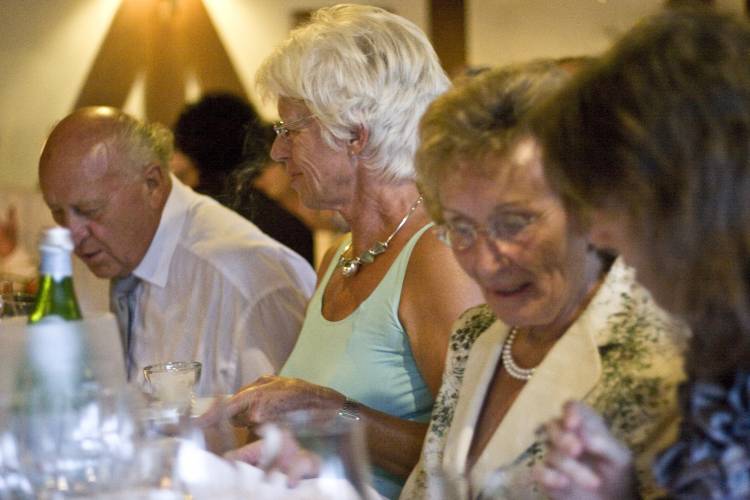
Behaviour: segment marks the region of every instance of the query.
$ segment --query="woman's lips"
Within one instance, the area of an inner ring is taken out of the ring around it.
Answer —
[[[530,289],[531,283],[527,282],[517,286],[509,287],[498,287],[490,289],[494,295],[504,298],[511,298],[522,294]]]

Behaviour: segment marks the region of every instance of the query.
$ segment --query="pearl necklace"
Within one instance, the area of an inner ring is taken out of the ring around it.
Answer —
[[[399,223],[395,229],[388,237],[385,241],[376,241],[373,245],[358,256],[352,258],[348,258],[343,255],[351,248],[352,242],[350,241],[340,256],[336,266],[341,268],[341,272],[344,277],[354,276],[363,264],[368,264],[374,261],[375,257],[385,252],[394,236],[399,232],[423,200],[422,196],[419,197]]]
[[[528,381],[533,375],[536,368],[525,369],[518,366],[513,359],[512,352],[512,346],[518,331],[518,327],[512,327],[504,343],[502,351],[502,361],[505,369],[512,378],[523,381]]]

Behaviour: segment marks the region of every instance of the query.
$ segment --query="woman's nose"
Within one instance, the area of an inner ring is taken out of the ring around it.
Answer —
[[[510,262],[510,243],[489,237],[485,232],[481,232],[478,236],[473,246],[473,257],[477,271],[481,273],[492,273],[496,272],[498,268],[505,266]]]

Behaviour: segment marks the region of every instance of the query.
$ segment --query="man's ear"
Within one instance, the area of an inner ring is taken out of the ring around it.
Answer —
[[[169,191],[169,178],[166,170],[157,163],[154,163],[147,166],[144,171],[143,174],[147,191],[150,199],[158,205]]]
[[[355,130],[352,137],[347,144],[347,149],[350,156],[359,156],[366,147],[369,140],[369,129],[363,125],[359,125]]]

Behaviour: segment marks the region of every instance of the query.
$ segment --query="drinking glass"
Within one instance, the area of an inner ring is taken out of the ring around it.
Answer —
[[[27,316],[32,311],[35,300],[35,295],[19,292],[8,292],[0,294],[0,317]]]
[[[205,485],[215,479],[217,483],[213,488],[224,487],[225,479],[215,472],[216,468],[206,463],[212,460],[218,461],[222,459],[205,451],[205,438],[201,428],[189,414],[169,413],[154,410],[153,402],[143,400],[137,411],[136,452],[127,475],[127,494],[121,498],[134,499],[144,499],[225,498],[225,496],[203,496],[194,494],[195,484]]]
[[[32,486],[20,467],[19,458],[18,442],[11,428],[11,398],[3,394],[0,398],[0,499],[16,499],[35,498]]]
[[[28,481],[35,493],[35,498],[83,497],[94,496],[119,487],[123,473],[133,456],[133,421],[123,394],[104,389],[94,384],[81,388],[75,399],[64,405],[39,406],[32,400],[22,401],[22,396],[17,395],[9,419],[9,428],[13,441],[18,473]]]
[[[161,404],[162,409],[169,410],[175,410],[180,414],[188,413],[194,398],[194,388],[200,377],[201,371],[201,363],[196,361],[173,361],[147,366],[143,370],[148,392]]]
[[[261,432],[265,441],[263,462],[267,469],[284,462],[281,471],[291,475],[290,479],[311,479],[311,481],[303,481],[296,487],[309,489],[310,498],[355,499],[367,500],[378,497],[370,485],[369,467],[364,438],[364,431],[360,422],[342,417],[336,411],[320,410],[301,410],[287,413],[273,423],[265,424]],[[289,453],[290,437],[295,449]],[[287,456],[280,460],[283,455]]]

